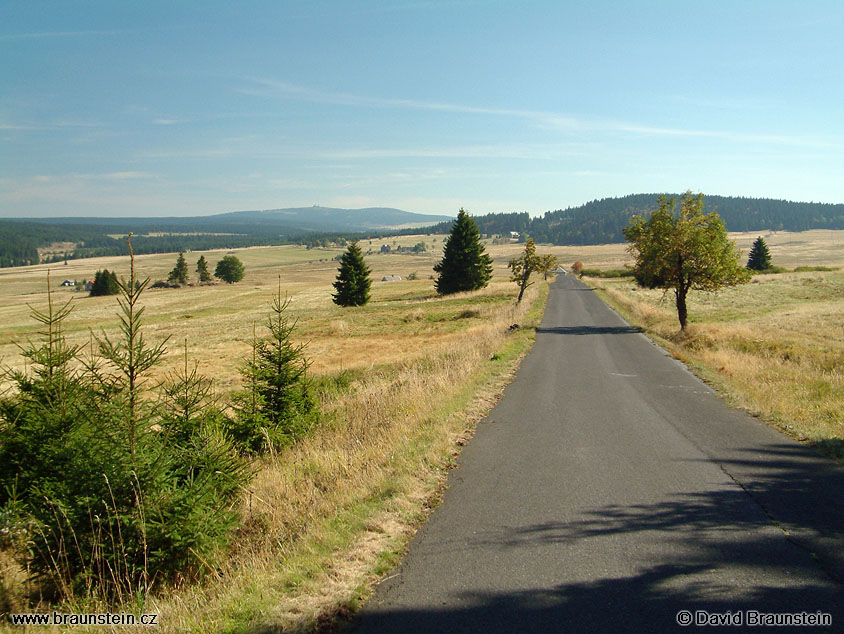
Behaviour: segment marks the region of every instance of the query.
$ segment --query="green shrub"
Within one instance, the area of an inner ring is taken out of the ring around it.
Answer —
[[[591,277],[608,278],[615,278],[634,277],[634,271],[631,269],[611,269],[607,270],[591,269],[582,269],[582,275]]]
[[[181,580],[199,575],[224,547],[237,520],[236,501],[252,472],[220,430],[220,415],[206,400],[201,385],[187,372],[164,394],[165,410],[140,387],[142,376],[162,358],[164,344],[148,347],[141,335],[141,308],[137,302],[150,280],[136,281],[133,263],[129,282],[120,281],[121,339],[99,339],[99,356],[80,360],[78,348],[66,344],[62,324],[71,311],[69,303],[55,310],[49,290],[47,311],[32,310],[33,317],[45,326],[43,340],[22,348],[29,370],[6,373],[17,391],[0,400],[0,506],[6,526],[27,527],[17,554],[45,588],[66,597],[82,594],[118,599],[144,591],[163,580]]]
[[[788,272],[787,268],[776,266],[772,266],[766,269],[758,270],[751,270],[753,275],[760,275],[776,274]]]
[[[816,266],[799,266],[794,269],[794,272],[827,272],[836,271],[840,269],[838,267]]]

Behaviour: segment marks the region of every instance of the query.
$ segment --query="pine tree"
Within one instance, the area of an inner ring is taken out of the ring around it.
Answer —
[[[367,266],[357,241],[348,245],[347,251],[342,256],[336,280],[333,285],[337,292],[332,295],[334,303],[344,307],[361,306],[367,303],[370,298],[370,292],[371,280],[369,276],[371,271]]]
[[[771,258],[769,250],[763,238],[758,236],[753,245],[746,265],[748,269],[760,271],[772,268]]]
[[[91,296],[115,295],[119,293],[120,289],[116,274],[108,271],[108,268],[101,271],[97,270],[90,292]]]
[[[253,334],[252,357],[239,369],[247,388],[234,398],[235,418],[228,421],[228,434],[243,447],[254,452],[272,450],[274,446],[283,446],[305,432],[317,415],[316,403],[311,393],[307,372],[310,363],[304,354],[305,345],[292,343],[292,334],[296,324],[288,321],[286,312],[291,300],[282,297],[279,283],[279,294],[274,297],[271,303],[271,314],[267,321],[268,336],[259,338]]]
[[[182,252],[180,252],[177,261],[176,265],[173,270],[169,273],[168,282],[180,284],[187,284],[188,272],[188,267],[186,261]]]
[[[200,283],[206,283],[211,281],[212,277],[208,270],[207,266],[207,262],[203,254],[197,262],[196,272]]]
[[[434,266],[434,271],[440,274],[435,283],[436,290],[441,295],[459,292],[476,290],[486,286],[492,276],[492,260],[484,251],[479,232],[474,220],[461,208],[449,236],[445,242],[442,260]]]

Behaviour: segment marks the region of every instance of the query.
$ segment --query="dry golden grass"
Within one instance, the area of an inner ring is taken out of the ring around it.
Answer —
[[[243,500],[243,521],[231,556],[216,564],[202,585],[171,589],[147,598],[142,611],[161,613],[162,631],[283,631],[307,628],[355,606],[377,577],[389,568],[436,498],[449,465],[477,420],[490,408],[533,338],[532,327],[508,333],[510,323],[539,324],[548,285],[532,286],[521,305],[514,305],[516,287],[506,279],[506,261],[521,249],[496,253],[496,277],[483,291],[438,297],[428,276],[438,255],[367,255],[377,281],[382,275],[418,273],[420,280],[388,283],[374,282],[372,303],[357,309],[341,309],[330,301],[337,264],[326,260],[337,252],[280,247],[237,251],[248,272],[241,284],[156,290],[144,294],[148,327],[145,334],[152,342],[170,333],[172,350],[183,337],[188,337],[189,354],[223,394],[241,385],[236,366],[248,353],[254,320],[262,324],[281,275],[282,289],[291,295],[290,315],[298,320],[296,335],[313,358],[312,374],[336,376],[338,387],[321,389],[322,424],[317,431],[279,455],[265,459]],[[12,328],[1,335],[8,365],[16,365],[12,340],[36,334],[27,317],[26,301],[40,308],[45,302],[44,265],[3,272],[0,306]],[[79,298],[67,325],[71,341],[87,342],[90,327],[116,333],[115,298]],[[176,261],[172,255],[139,257],[142,270],[155,279],[164,277]],[[124,262],[118,258],[83,263],[91,271],[105,267],[123,272]],[[63,607],[64,611],[106,611],[106,607],[84,601]],[[53,274],[53,286],[66,277],[83,277],[63,270],[84,265],[75,261]],[[175,367],[182,357],[175,352],[159,372]],[[13,607],[32,609],[18,590]],[[10,574],[20,575],[12,562],[2,559]],[[137,611],[135,606],[118,606],[117,611]],[[213,266],[218,254],[205,256]]]
[[[462,330],[466,325],[453,322],[462,304],[462,297],[439,298],[433,290],[432,267],[441,255],[442,236],[404,236],[395,242],[409,246],[425,240],[430,252],[420,255],[377,254],[384,240],[364,241],[362,248],[377,252],[366,259],[373,272],[372,304],[361,311],[337,307],[330,300],[338,264],[331,259],[343,249],[308,249],[296,246],[269,247],[232,250],[243,261],[247,274],[241,283],[166,289],[150,289],[143,298],[146,309],[146,337],[155,342],[170,336],[169,349],[182,351],[185,337],[188,341],[188,354],[217,384],[217,389],[225,395],[239,384],[238,361],[247,355],[254,322],[260,329],[266,318],[269,303],[279,287],[292,298],[289,315],[299,320],[298,341],[308,344],[308,354],[314,361],[313,371],[319,374],[344,369],[387,363],[418,356],[447,334]],[[115,336],[118,326],[116,298],[91,296],[58,286],[63,279],[90,279],[98,269],[116,270],[120,276],[128,273],[128,257],[110,257],[69,261],[69,265],[41,265],[0,270],[0,359],[6,366],[18,369],[24,364],[16,345],[37,334],[37,324],[29,317],[29,306],[45,307],[47,269],[51,270],[54,301],[72,300],[75,310],[65,326],[69,344],[88,344],[91,332]],[[506,247],[492,247],[496,269],[496,280],[481,294],[493,304],[501,302],[510,291],[505,265],[522,247]],[[135,260],[141,276],[164,280],[175,264],[176,254],[139,255]],[[440,308],[426,307],[431,318],[413,323],[404,320],[418,305],[434,303]],[[159,369],[160,376],[181,364],[179,354],[171,354]],[[212,271],[217,260],[231,251],[203,251]],[[188,253],[187,257],[192,274],[200,253]],[[403,282],[380,282],[383,275],[401,275]],[[407,276],[415,271],[420,279],[408,282]]]

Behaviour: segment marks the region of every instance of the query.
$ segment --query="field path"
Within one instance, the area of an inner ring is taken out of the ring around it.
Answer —
[[[844,470],[744,413],[726,407],[713,391],[605,306],[592,290],[568,276],[555,282],[535,345],[496,408],[481,423],[450,476],[443,502],[415,537],[401,566],[379,586],[351,629],[358,632],[658,632],[700,629],[679,627],[675,619],[680,610],[727,613],[746,624],[752,613],[831,613],[832,627],[806,628],[812,631],[844,631]]]

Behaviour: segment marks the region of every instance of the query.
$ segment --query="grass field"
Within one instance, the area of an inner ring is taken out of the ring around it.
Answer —
[[[640,289],[629,279],[590,279],[605,299],[631,323],[638,326],[718,389],[732,405],[743,408],[797,439],[811,444],[828,455],[844,460],[844,270],[756,275],[749,284],[711,294],[691,292],[688,303],[690,323],[687,334],[681,337],[672,293]],[[844,232],[816,231],[797,234],[778,233],[765,237],[776,265],[788,267],[809,266],[844,267]],[[757,234],[737,234],[737,241],[746,253]]]
[[[495,259],[495,276],[487,289],[440,298],[433,290],[432,267],[441,255],[442,237],[403,237],[398,244],[429,243],[427,255],[367,255],[375,280],[370,305],[354,309],[338,308],[330,299],[338,264],[331,259],[342,250],[277,247],[236,250],[247,271],[239,284],[149,290],[144,296],[147,340],[154,343],[170,335],[170,352],[158,375],[183,363],[182,342],[188,338],[188,355],[224,396],[241,385],[237,367],[248,354],[254,321],[260,330],[273,294],[279,287],[291,297],[290,314],[298,321],[294,338],[306,343],[323,415],[319,429],[280,454],[262,460],[257,477],[244,494],[241,526],[232,555],[216,565],[203,584],[169,589],[146,599],[142,610],[161,614],[162,632],[275,631],[281,628],[309,628],[355,607],[378,576],[393,565],[410,536],[436,501],[448,468],[478,419],[490,408],[531,343],[547,297],[547,283],[532,286],[521,305],[515,306],[516,287],[507,277],[506,262],[523,248],[520,244],[489,247]],[[23,367],[15,343],[37,335],[36,324],[29,318],[27,304],[42,309],[46,303],[46,264],[33,267],[0,270],[0,317],[4,324],[0,340],[6,366]],[[72,298],[75,309],[66,322],[68,339],[85,344],[92,332],[117,333],[116,298],[92,298],[57,286],[64,279],[90,278],[99,267],[126,274],[128,258],[102,258],[49,266],[56,299]],[[25,575],[8,552],[0,552],[0,612],[53,608],[26,596]],[[139,256],[136,263],[142,274],[161,280],[175,264],[176,254]],[[60,607],[65,612],[108,611],[90,597]],[[386,274],[408,275],[416,272],[417,281],[378,282]],[[223,251],[204,253],[212,269]],[[199,253],[186,255],[192,270]],[[115,611],[137,611],[137,605],[125,605]],[[382,242],[361,245],[376,252]],[[513,322],[523,326],[511,332]]]
[[[361,242],[362,250],[375,252],[365,257],[373,272],[373,304],[356,311],[337,307],[330,300],[338,264],[333,260],[343,249],[307,249],[298,245],[203,252],[212,272],[217,260],[228,253],[235,253],[247,268],[244,281],[233,285],[193,286],[180,289],[150,289],[145,295],[147,335],[154,342],[170,336],[169,349],[182,351],[185,337],[188,341],[188,356],[214,378],[221,394],[238,386],[238,362],[248,354],[253,322],[260,328],[266,319],[268,303],[279,287],[291,297],[290,315],[299,319],[296,337],[307,345],[313,372],[318,374],[412,359],[426,352],[432,344],[459,338],[466,328],[483,324],[506,299],[507,262],[524,248],[519,244],[486,246],[495,262],[495,283],[478,298],[468,315],[464,299],[438,298],[433,290],[432,267],[441,258],[443,236],[404,236],[394,239]],[[70,260],[67,266],[59,264],[0,269],[0,358],[7,367],[23,367],[16,344],[37,333],[36,323],[30,318],[28,305],[38,307],[46,304],[46,274],[50,269],[55,302],[72,298],[75,309],[66,324],[69,342],[87,344],[91,333],[116,335],[118,324],[114,297],[92,297],[59,285],[63,279],[91,279],[96,271],[104,268],[128,275],[127,256]],[[616,245],[592,247],[545,247],[538,250],[558,254],[563,262],[582,258],[601,266],[619,266],[625,253]],[[175,264],[176,254],[137,255],[136,262],[141,278],[164,279]],[[420,255],[378,254],[382,244],[411,246],[423,240],[428,252]],[[173,370],[182,362],[181,352],[169,355],[160,372]],[[187,258],[192,277],[200,253],[187,253]],[[384,275],[401,275],[403,282],[380,282]],[[418,280],[406,280],[414,272]]]

